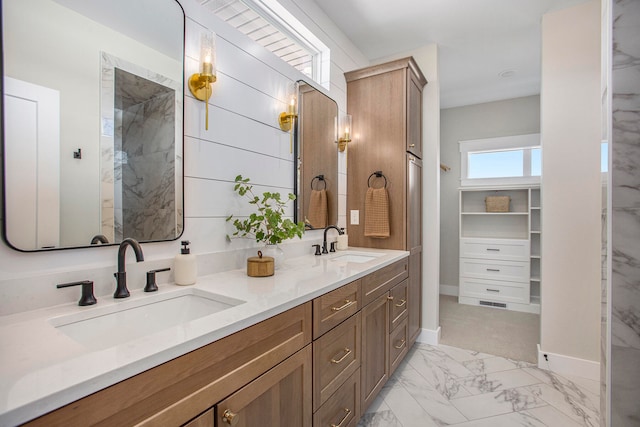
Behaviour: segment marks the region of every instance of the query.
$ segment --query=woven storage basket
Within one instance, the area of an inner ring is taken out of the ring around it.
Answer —
[[[509,212],[509,208],[510,198],[509,196],[488,196],[485,198],[486,212]]]

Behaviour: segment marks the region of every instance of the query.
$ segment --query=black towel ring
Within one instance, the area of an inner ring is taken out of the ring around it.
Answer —
[[[324,189],[326,190],[327,185],[325,180],[324,175],[319,175],[315,177],[314,177],[311,182],[311,189],[314,190],[313,185],[315,180],[319,180],[318,181],[323,183],[324,185]]]
[[[386,176],[381,172],[383,171],[375,171],[369,176],[368,181],[368,187],[371,188],[371,184],[370,181],[372,177],[383,178],[385,183],[384,186],[385,189],[387,186],[387,180]]]

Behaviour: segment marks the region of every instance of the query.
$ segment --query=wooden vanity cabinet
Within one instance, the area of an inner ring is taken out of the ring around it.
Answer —
[[[311,343],[312,331],[311,317],[312,311],[311,302],[308,302],[144,372],[72,403],[29,422],[26,426],[77,426],[81,425],[104,426],[178,426],[190,423],[199,427],[205,425],[209,417],[208,413],[215,404],[260,376]],[[308,358],[306,374],[310,379],[302,383],[289,381],[291,387],[300,386],[291,392],[309,402],[308,417],[310,421],[311,383],[311,349],[302,354]]]
[[[29,422],[28,426],[58,426],[81,425],[104,426],[181,426],[185,427],[264,426],[294,427],[327,426],[353,427],[401,361],[410,346],[408,333],[411,316],[412,298],[408,281],[410,260],[405,258],[308,302],[79,400]]]

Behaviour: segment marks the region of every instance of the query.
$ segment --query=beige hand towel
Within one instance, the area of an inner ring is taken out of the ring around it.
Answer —
[[[325,189],[319,190],[312,190],[311,191],[307,219],[313,228],[325,228],[328,224],[328,217],[327,194]]]
[[[386,188],[373,188],[369,187],[365,197],[365,221],[364,236],[378,238],[386,238],[390,237],[389,217],[389,203],[388,194]]]

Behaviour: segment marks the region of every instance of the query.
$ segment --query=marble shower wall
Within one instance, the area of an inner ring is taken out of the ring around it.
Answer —
[[[176,176],[182,176],[182,146],[176,143],[182,132],[181,117],[176,118],[175,111],[181,107],[183,101],[175,95],[180,84],[152,71],[102,52],[101,116],[102,120],[101,196],[102,208],[101,214],[102,232],[110,241],[119,241],[126,237],[132,237],[141,241],[172,239],[181,233],[183,223],[181,186],[177,185]]]
[[[131,103],[122,107],[122,158],[121,173],[122,196],[121,237],[131,236],[139,240],[166,240],[176,237],[175,171],[174,104],[175,92],[172,90],[134,75],[134,81],[127,85],[136,88],[136,93],[127,95]],[[138,100],[135,96],[137,92],[145,95]]]
[[[612,12],[613,23],[612,94],[612,244],[611,338],[611,426],[640,426],[640,420],[640,327],[640,84],[640,0],[614,0]]]

